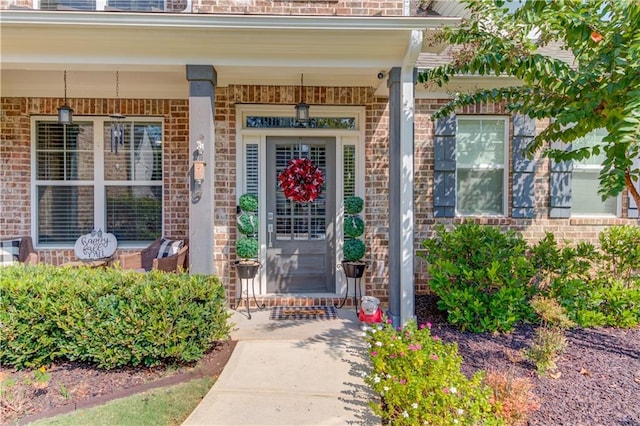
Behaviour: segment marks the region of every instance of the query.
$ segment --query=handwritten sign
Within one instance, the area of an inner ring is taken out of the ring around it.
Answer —
[[[108,258],[114,254],[117,248],[117,239],[113,234],[104,232],[98,230],[82,236],[76,240],[74,248],[76,257],[82,260],[92,260]]]

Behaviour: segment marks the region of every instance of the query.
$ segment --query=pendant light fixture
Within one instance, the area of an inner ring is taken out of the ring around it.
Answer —
[[[309,104],[304,102],[304,91],[303,74],[301,74],[301,84],[300,88],[301,100],[295,107],[296,115],[296,124],[300,126],[305,126],[309,121],[309,112],[310,108]]]
[[[72,124],[73,113],[73,109],[68,106],[67,101],[67,73],[65,69],[64,74],[64,104],[57,109],[58,113],[58,123],[63,125],[67,125]]]
[[[119,71],[116,71],[116,106],[115,113],[109,115],[109,117],[112,121],[111,120],[110,133],[110,147],[112,152],[118,153],[118,146],[124,146],[124,129],[125,131],[124,121],[126,117],[120,113],[119,84]]]

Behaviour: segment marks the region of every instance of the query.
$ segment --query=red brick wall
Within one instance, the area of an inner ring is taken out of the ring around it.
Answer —
[[[200,1],[192,0],[193,13],[214,13],[268,15],[307,15],[370,16],[374,15],[389,16],[397,16],[402,15],[403,2],[398,0],[394,1],[387,1],[329,0],[324,1],[312,0],[301,1],[257,0],[204,0]],[[23,7],[32,7],[32,0],[0,0],[0,9],[8,9],[11,5]],[[418,14],[418,1],[414,1],[412,10]]]
[[[218,275],[227,286],[227,296],[233,304],[237,292],[235,270],[230,267],[230,261],[235,258],[236,222],[236,144],[235,130],[236,126],[235,103],[251,104],[290,105],[294,104],[301,98],[300,87],[294,86],[259,86],[235,85],[217,89],[215,118],[216,134],[216,219],[214,259]],[[304,87],[304,98],[307,103],[314,105],[365,106],[367,113],[365,126],[367,182],[376,182],[366,186],[367,210],[375,207],[376,211],[387,212],[387,188],[384,182],[388,173],[385,127],[389,127],[386,118],[386,99],[373,99],[373,89],[364,87]],[[388,226],[387,215],[370,214],[368,210],[366,236],[368,249],[379,257],[375,273],[372,268],[366,276],[367,294],[372,293],[387,297],[380,289],[385,286],[386,262],[385,246],[387,245],[385,232]],[[323,303],[327,304],[327,300],[300,298],[275,298],[271,297],[264,300],[268,305],[281,304],[302,304]],[[377,143],[369,143],[375,133],[378,139]]]
[[[31,235],[31,139],[30,116],[35,115],[56,115],[58,106],[63,103],[63,99],[49,98],[2,98],[0,105],[0,161],[2,166],[0,170],[1,185],[0,196],[0,238],[8,238],[25,235]],[[123,114],[130,116],[163,116],[164,126],[163,157],[164,191],[164,235],[171,237],[184,237],[188,235],[188,207],[189,198],[187,185],[188,155],[188,100],[149,100],[121,99],[120,110]],[[76,118],[82,115],[105,115],[115,110],[115,99],[70,99],[69,104],[73,107]],[[72,250],[39,250],[40,257],[44,262],[57,264],[76,259]]]
[[[311,104],[364,106],[366,111],[365,134],[365,180],[367,257],[374,262],[365,276],[366,293],[387,301],[388,271],[388,104],[386,98],[376,98],[371,88],[321,87],[305,87],[305,100]],[[236,126],[235,103],[290,105],[300,98],[299,87],[243,86],[217,88],[215,111],[216,153],[215,176],[215,240],[212,252],[219,277],[226,286],[228,299],[234,303],[237,290],[235,272],[228,263],[234,258],[236,189]],[[2,98],[0,105],[0,159],[1,163],[0,218],[0,238],[30,234],[31,225],[30,210],[31,196],[30,115],[54,115],[62,99],[44,99]],[[174,237],[188,236],[189,191],[186,178],[188,166],[188,100],[140,100],[123,99],[121,109],[124,114],[141,116],[150,115],[164,117],[164,144],[165,234]],[[613,224],[638,223],[635,219],[615,218],[597,218],[548,219],[549,160],[539,158],[536,176],[536,215],[535,219],[490,218],[476,219],[480,223],[519,230],[529,241],[537,241],[547,232],[554,232],[558,239],[597,241],[598,232]],[[434,219],[432,206],[433,170],[433,125],[430,115],[447,101],[441,100],[417,100],[416,105],[415,128],[415,249],[419,251],[422,240],[431,236],[436,223],[450,224],[460,223],[462,219]],[[76,115],[105,115],[114,109],[114,100],[70,99]],[[73,250],[40,250],[41,257],[46,262],[57,264],[74,259]],[[280,298],[265,299],[268,304],[298,304],[327,303],[328,299]],[[426,266],[416,258],[416,291],[427,291]],[[463,113],[504,114],[503,110],[495,105],[464,109]],[[537,123],[541,129],[545,123]],[[626,215],[626,200],[623,211]]]
[[[480,218],[473,220],[477,223],[498,226],[504,229],[514,229],[521,233],[529,242],[537,242],[548,232],[553,232],[559,242],[568,242],[587,241],[598,245],[598,234],[609,226],[628,224],[638,225],[638,219],[626,219],[627,211],[627,197],[625,192],[622,197],[622,210],[623,218],[579,218],[553,219],[549,218],[549,185],[550,161],[538,155],[535,181],[536,215],[534,219],[517,219],[509,217],[497,218]],[[416,100],[415,135],[415,248],[419,251],[421,242],[433,235],[433,225],[437,224],[454,225],[469,219],[449,218],[434,218],[432,201],[434,160],[433,155],[433,123],[430,115],[447,102],[444,100]],[[428,291],[426,265],[417,258],[415,270],[416,293]],[[499,105],[483,105],[464,108],[457,113],[463,114],[506,114]],[[547,122],[538,121],[536,125],[538,132],[547,126]],[[509,133],[511,138],[513,130],[511,122]],[[509,207],[511,204],[511,196],[509,196]]]

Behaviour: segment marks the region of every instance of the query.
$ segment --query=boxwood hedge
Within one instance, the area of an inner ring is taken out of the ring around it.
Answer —
[[[57,360],[81,361],[107,369],[129,366],[151,366],[168,362],[189,362],[197,360],[217,341],[227,339],[230,329],[222,285],[216,276],[176,274],[158,272],[140,273],[112,268],[107,269],[69,268],[40,265],[33,267],[13,266],[2,269],[0,308],[0,363],[18,368],[42,366]]]

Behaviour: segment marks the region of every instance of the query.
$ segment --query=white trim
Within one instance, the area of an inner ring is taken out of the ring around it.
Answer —
[[[355,106],[335,106],[313,105],[310,110],[310,117],[356,117],[356,129],[274,128],[243,128],[247,116],[254,115],[281,117],[293,117],[295,113],[293,105],[269,105],[237,104],[236,109],[236,203],[244,192],[246,187],[244,166],[246,145],[258,143],[259,167],[259,223],[266,224],[266,154],[266,141],[268,136],[309,136],[334,137],[336,145],[336,159],[335,164],[336,182],[335,201],[336,209],[334,221],[336,225],[336,264],[342,251],[342,239],[337,239],[342,235],[343,195],[343,188],[339,185],[341,181],[343,148],[345,144],[356,145],[356,194],[364,198],[364,182],[365,174],[364,147],[366,124],[366,114],[365,107]],[[343,296],[347,288],[346,280],[336,265],[336,293],[317,293],[323,297]],[[261,268],[258,274],[257,293],[261,295],[274,296],[286,296],[283,294],[272,294],[267,292],[266,268]],[[259,260],[264,266],[266,262],[267,238],[266,226],[260,226],[259,231],[260,255]],[[313,297],[313,295],[305,293],[300,297]],[[239,279],[237,289],[241,292],[241,284]]]
[[[458,163],[456,157],[456,171],[455,175],[456,195],[456,217],[507,217],[510,190],[509,185],[510,171],[509,167],[510,149],[512,143],[509,138],[509,129],[511,117],[504,115],[495,115],[485,114],[481,115],[467,114],[456,115],[456,121],[464,120],[468,121],[487,120],[502,120],[505,122],[504,131],[504,163],[500,165],[499,163],[487,164],[479,164],[474,167],[463,167],[466,166],[472,166],[465,163]],[[459,169],[470,170],[503,170],[503,210],[501,214],[487,214],[483,213],[471,214],[462,214],[458,212],[458,203],[457,182]],[[456,141],[458,138],[458,134],[456,131]]]
[[[461,21],[457,17],[433,17],[385,16],[381,17],[361,16],[322,16],[300,15],[237,15],[215,14],[174,14],[122,12],[114,13],[99,11],[52,11],[30,10],[2,10],[3,26],[29,25],[50,26],[65,26],[72,25],[94,27],[106,26],[117,27],[139,27],[206,28],[251,29],[292,29],[315,30],[336,30],[340,31],[357,30],[421,30],[456,25]]]

